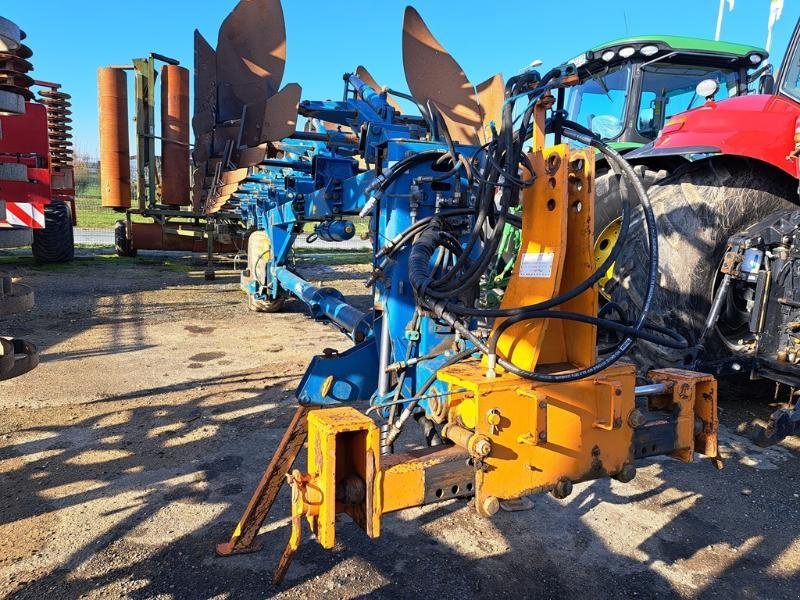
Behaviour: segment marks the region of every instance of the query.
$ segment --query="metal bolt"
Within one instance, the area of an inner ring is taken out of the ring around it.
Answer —
[[[558,499],[563,499],[567,497],[572,493],[573,489],[573,485],[570,480],[565,478],[558,481],[556,485],[551,492],[554,497]]]
[[[539,432],[538,436],[540,440],[545,441],[547,438],[547,433],[546,431],[543,431]]]
[[[631,481],[635,478],[636,474],[636,468],[632,464],[628,463],[622,467],[622,469],[613,477],[617,480],[623,483],[627,483]]]
[[[482,501],[480,513],[485,516],[490,517],[497,513],[500,507],[499,501],[496,497],[492,496],[488,496]]]
[[[630,427],[635,429],[643,426],[646,422],[646,418],[644,414],[639,409],[635,409],[628,415],[628,423]]]
[[[477,455],[481,457],[487,457],[491,452],[492,447],[490,441],[483,439],[476,441],[474,446],[474,450]]]
[[[540,401],[539,403],[539,407],[540,409],[544,409],[547,407],[547,403],[544,401]]]

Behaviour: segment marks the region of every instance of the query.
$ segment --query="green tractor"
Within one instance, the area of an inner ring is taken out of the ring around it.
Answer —
[[[753,84],[767,68],[764,64],[768,54],[760,48],[737,44],[676,36],[641,36],[617,40],[592,49],[570,61],[577,69],[580,83],[572,89],[566,104],[570,119],[590,129],[618,151],[623,152],[640,147],[654,140],[670,117],[701,105],[707,100],[697,95],[695,86],[702,81],[713,78],[720,84],[719,99],[747,94],[753,91]]]
[[[719,84],[718,99],[744,95],[769,88],[771,80],[770,69],[766,64],[767,52],[760,48],[739,44],[676,36],[638,36],[617,40],[594,48],[570,61],[577,69],[580,83],[571,90],[564,104],[570,119],[588,128],[623,155],[655,140],[667,120],[673,116],[704,104],[707,100],[696,93],[697,84],[706,80],[714,80]],[[604,166],[598,163],[598,178],[596,184],[595,247],[597,264],[603,262],[614,245],[618,234],[621,199],[618,181],[612,173],[603,174]],[[675,165],[669,163],[676,158],[664,158],[663,164],[648,163],[648,170],[641,167],[637,169],[647,187],[664,178]],[[607,278],[600,282],[602,294],[606,295],[604,288]]]
[[[622,155],[654,141],[667,120],[677,114],[704,104],[707,98],[696,95],[696,87],[701,81],[714,80],[719,84],[718,99],[744,95],[758,91],[770,93],[771,70],[766,64],[767,52],[757,47],[695,38],[672,36],[636,36],[613,41],[594,48],[569,61],[576,67],[579,83],[571,89],[564,103],[570,119],[591,130]],[[603,263],[617,240],[622,203],[618,180],[598,158],[596,187],[595,228],[595,256],[597,264]],[[497,303],[513,268],[519,244],[519,229],[507,227],[498,253],[499,261],[487,275],[484,291],[487,301]],[[662,179],[683,159],[669,157],[660,162],[649,160],[647,170],[640,166],[636,169],[647,188]],[[605,286],[613,273],[613,266],[600,284],[601,293],[608,298]]]

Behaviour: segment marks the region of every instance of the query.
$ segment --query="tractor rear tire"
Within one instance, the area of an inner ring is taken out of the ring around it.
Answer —
[[[620,179],[612,170],[596,178],[595,183],[595,239],[599,236],[608,225],[622,216],[622,191],[620,187]],[[640,178],[646,190],[668,177],[667,170],[651,170],[642,165],[637,165],[634,170]],[[631,214],[639,205],[639,200],[632,188],[628,194],[631,207]]]
[[[736,157],[714,157],[680,167],[670,176],[651,187],[649,194],[658,228],[659,250],[659,272],[658,285],[648,316],[649,322],[676,332],[686,337],[690,347],[696,344],[710,309],[714,286],[729,237],[779,210],[798,206],[797,181],[758,161]],[[607,288],[628,319],[633,320],[640,314],[646,289],[648,253],[646,231],[640,206],[635,212],[624,248],[617,262],[613,280]],[[691,358],[686,351],[669,349],[641,340],[634,345],[631,355],[643,373],[652,368],[684,366]],[[715,334],[707,341],[705,359],[729,356],[732,350]]]
[[[72,215],[70,203],[60,201],[52,201],[44,207],[45,229],[37,229],[33,231],[32,251],[34,258],[41,263],[61,263],[71,261],[74,257],[74,245]]]

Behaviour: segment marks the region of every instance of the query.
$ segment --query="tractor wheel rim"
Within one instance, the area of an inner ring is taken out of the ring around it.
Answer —
[[[598,267],[607,259],[617,242],[621,227],[621,218],[617,218],[609,223],[601,232],[597,237],[594,247],[594,252],[595,264]],[[611,301],[611,294],[606,289],[607,283],[612,280],[615,266],[615,263],[612,263],[602,278],[598,281],[600,294],[607,300]]]

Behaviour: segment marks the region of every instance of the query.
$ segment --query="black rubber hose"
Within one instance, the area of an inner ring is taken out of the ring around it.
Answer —
[[[622,220],[617,240],[614,246],[607,257],[600,266],[598,266],[592,275],[577,286],[568,291],[536,304],[520,307],[505,309],[485,309],[473,308],[455,304],[446,304],[443,309],[461,315],[492,318],[520,315],[526,311],[536,311],[551,308],[567,302],[588,290],[603,277],[622,251],[629,230],[630,220],[630,203],[627,195],[623,193]],[[607,145],[601,142],[598,149],[605,154]],[[615,159],[612,155],[608,155],[610,162]]]
[[[608,154],[627,177],[640,199],[646,222],[649,246],[648,275],[648,284],[641,312],[631,330],[613,352],[605,358],[586,368],[563,374],[543,374],[519,368],[505,358],[497,356],[497,363],[508,371],[526,379],[551,383],[556,383],[573,381],[593,375],[609,367],[626,353],[637,337],[642,337],[641,333],[655,293],[658,264],[658,240],[655,219],[649,199],[640,180],[628,163],[615,151],[605,145]],[[567,121],[563,132],[566,137],[587,145],[598,147],[602,142],[571,130]],[[495,329],[492,335],[493,349],[484,345],[487,355],[496,356],[496,344],[501,332],[511,325],[507,319]],[[475,336],[470,332],[468,338],[475,342]],[[525,320],[524,315],[512,319]],[[542,315],[530,318],[543,318]]]

